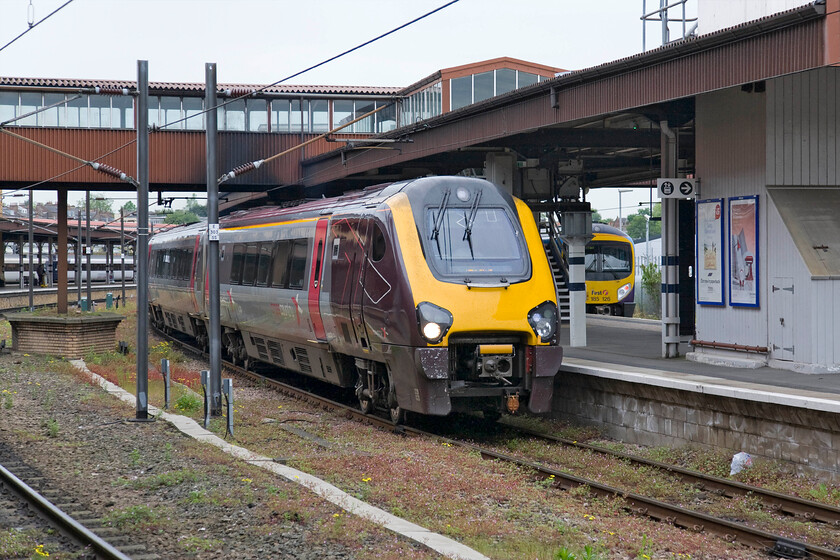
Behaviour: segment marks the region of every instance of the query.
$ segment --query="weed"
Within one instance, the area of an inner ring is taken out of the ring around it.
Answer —
[[[131,467],[137,467],[140,463],[140,450],[136,448],[131,451],[129,455]]]
[[[166,517],[160,510],[156,510],[144,505],[137,505],[121,510],[115,511],[105,516],[104,519],[109,525],[114,526],[122,530],[126,530],[132,528],[153,530]]]
[[[33,553],[33,543],[35,536],[32,531],[25,531],[18,529],[2,529],[0,532],[0,557],[5,558],[30,558]]]
[[[173,447],[171,443],[167,442],[164,447],[164,453],[163,460],[167,462],[171,461],[172,459],[172,449]]]
[[[55,401],[55,392],[51,389],[46,392],[44,396],[43,403],[45,407],[51,408]]]
[[[170,487],[179,485],[185,482],[196,482],[200,479],[200,475],[194,471],[186,469],[175,471],[155,475],[147,478],[134,481],[133,486],[136,488],[145,488],[153,490],[164,487]]]
[[[653,553],[653,547],[651,542],[647,535],[643,534],[641,543],[637,551],[636,558],[640,560],[651,560]]]
[[[196,394],[189,392],[185,392],[176,400],[173,408],[188,415],[197,412],[203,408],[203,402]]]
[[[58,437],[60,429],[58,421],[54,419],[50,419],[45,422],[44,426],[47,431],[47,435],[52,438]]]
[[[3,397],[3,404],[4,408],[9,409],[13,408],[13,393],[9,391],[4,389],[2,393]]]
[[[809,492],[810,497],[817,501],[829,503],[837,502],[840,497],[840,490],[833,488],[829,489],[825,483],[820,483],[818,487],[810,489]]]
[[[210,539],[193,536],[183,537],[180,543],[181,547],[187,552],[191,554],[196,554],[202,552],[210,551],[216,549],[222,545],[223,541],[215,539]]]
[[[570,551],[564,547],[559,550],[555,553],[555,560],[576,560],[576,556]]]

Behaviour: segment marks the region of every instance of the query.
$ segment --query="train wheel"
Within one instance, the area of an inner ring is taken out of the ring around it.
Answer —
[[[406,417],[406,412],[398,405],[390,408],[390,417],[393,424],[397,425],[405,423]]]
[[[370,414],[373,410],[374,406],[372,400],[368,399],[369,398],[360,397],[359,400],[360,405],[360,409],[363,414]]]

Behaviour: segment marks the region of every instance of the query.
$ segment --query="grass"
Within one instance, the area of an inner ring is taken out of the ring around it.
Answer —
[[[154,508],[144,505],[138,505],[109,513],[103,518],[106,524],[116,527],[121,530],[139,530],[151,532],[157,529],[169,520],[168,512],[161,508]]]
[[[15,559],[19,558],[24,559],[39,558],[49,556],[49,552],[44,549],[44,545],[32,543],[37,543],[37,533],[31,530],[9,529],[0,529],[0,558],[5,559]]]

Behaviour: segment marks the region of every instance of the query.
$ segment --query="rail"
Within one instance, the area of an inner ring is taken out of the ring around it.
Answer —
[[[731,343],[727,343],[712,341],[705,341],[693,339],[688,343],[693,346],[704,347],[716,349],[723,349],[740,351],[744,352],[761,353],[765,354],[769,353],[769,349],[767,347],[742,345]]]

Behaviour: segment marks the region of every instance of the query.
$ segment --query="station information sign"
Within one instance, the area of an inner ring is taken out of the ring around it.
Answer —
[[[695,198],[697,194],[698,179],[684,178],[659,178],[657,181],[657,196],[660,198]]]

